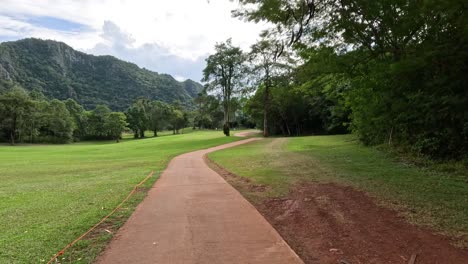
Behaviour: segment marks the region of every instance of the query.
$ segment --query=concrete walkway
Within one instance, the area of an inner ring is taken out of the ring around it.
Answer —
[[[182,263],[251,263],[286,264],[303,263],[276,231],[253,206],[219,175],[208,167],[203,160],[203,156],[210,152],[250,142],[257,139],[248,139],[216,147],[184,154],[173,159],[145,198],[127,222],[117,233],[105,251],[97,258],[97,263],[115,264],[120,263],[159,263],[163,264]]]

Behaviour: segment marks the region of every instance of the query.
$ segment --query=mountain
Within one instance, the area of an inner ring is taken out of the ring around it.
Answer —
[[[159,100],[170,103],[177,99],[187,106],[192,105],[192,99],[203,89],[202,85],[191,80],[179,82],[167,74],[161,74],[139,67],[135,64],[123,61],[111,56],[95,56],[77,51],[64,43],[55,41],[30,38],[16,41],[0,43],[0,80],[12,81],[18,83],[27,90],[39,90],[47,97],[61,99],[73,98],[88,109],[92,108],[98,104],[105,104],[115,110],[125,110],[137,97],[144,97],[154,100]]]

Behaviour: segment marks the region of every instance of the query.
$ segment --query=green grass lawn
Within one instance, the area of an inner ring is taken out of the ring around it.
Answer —
[[[116,206],[132,189],[154,169],[156,175],[144,186],[149,187],[156,179],[172,157],[185,152],[230,142],[240,139],[233,137],[224,137],[221,131],[198,131],[187,134],[137,140],[125,140],[120,143],[106,142],[98,142],[61,145],[38,145],[0,146],[0,263],[36,263],[47,262],[55,253],[96,223]],[[101,236],[97,241],[81,242],[78,252],[74,257],[74,264],[79,258],[84,263],[90,262],[111,236]],[[119,225],[129,216],[132,210],[145,195],[140,193],[131,201],[125,205],[126,213],[120,213]]]
[[[448,173],[440,170],[418,167],[400,161],[394,156],[386,152],[360,145],[350,134],[339,136],[313,136],[307,137],[267,139],[229,149],[219,151],[209,154],[209,158],[238,175],[251,179],[254,183],[269,186],[266,192],[259,193],[248,192],[244,194],[252,199],[261,199],[285,195],[291,187],[303,181],[330,182],[351,186],[364,191],[377,198],[384,205],[398,209],[405,215],[410,222],[430,227],[437,231],[459,239],[460,245],[468,246],[468,172]]]

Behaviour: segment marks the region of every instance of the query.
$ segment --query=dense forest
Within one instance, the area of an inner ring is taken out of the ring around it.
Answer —
[[[229,40],[216,46],[216,53],[208,58],[204,79],[212,90],[223,96],[234,94],[238,96],[254,93],[245,104],[245,111],[264,131],[264,135],[275,134],[289,135],[355,133],[363,143],[369,145],[386,144],[402,150],[436,158],[462,158],[467,156],[468,148],[468,20],[465,1],[447,0],[414,1],[356,0],[337,1],[333,0],[241,0],[239,9],[233,11],[233,15],[242,19],[255,22],[267,22],[273,25],[272,29],[263,32],[258,41],[248,52],[243,52]],[[229,124],[229,119],[224,118],[225,124]]]
[[[135,99],[143,97],[153,100],[158,100],[170,103],[178,99],[184,106],[192,106],[193,98],[203,89],[202,85],[191,80],[180,82],[176,81],[172,76],[165,74],[160,74],[141,68],[134,64],[122,61],[111,56],[95,56],[76,51],[64,43],[49,40],[31,39],[25,39],[17,41],[0,43],[0,80],[13,82],[17,83],[27,90],[41,92],[47,97],[62,100],[72,98],[89,110],[100,104],[108,105],[111,109],[121,111],[130,106]]]

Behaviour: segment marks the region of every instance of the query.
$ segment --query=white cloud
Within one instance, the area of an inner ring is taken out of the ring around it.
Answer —
[[[77,49],[98,54],[109,54],[138,64],[149,69],[164,72],[186,78],[200,79],[205,56],[213,51],[214,44],[232,37],[234,43],[244,48],[248,48],[255,40],[263,26],[254,24],[248,24],[231,17],[231,10],[238,5],[228,0],[120,0],[104,0],[100,1],[90,0],[73,1],[59,0],[48,1],[26,0],[2,0],[0,12],[0,36],[9,36],[13,38],[34,37],[53,39],[66,42]],[[85,29],[78,31],[60,31],[27,22],[29,17],[52,17],[65,20],[84,25]]]
[[[84,50],[85,52],[100,55],[113,55],[122,59],[133,62],[142,67],[162,73],[169,73],[179,80],[190,78],[199,81],[201,77],[201,71],[205,65],[204,58],[206,56],[201,56],[195,59],[182,57],[172,53],[169,48],[153,43],[148,43],[138,46],[132,45],[135,41],[129,33],[123,31],[114,23],[110,21],[105,21],[101,35],[104,41],[96,44],[92,49]]]

